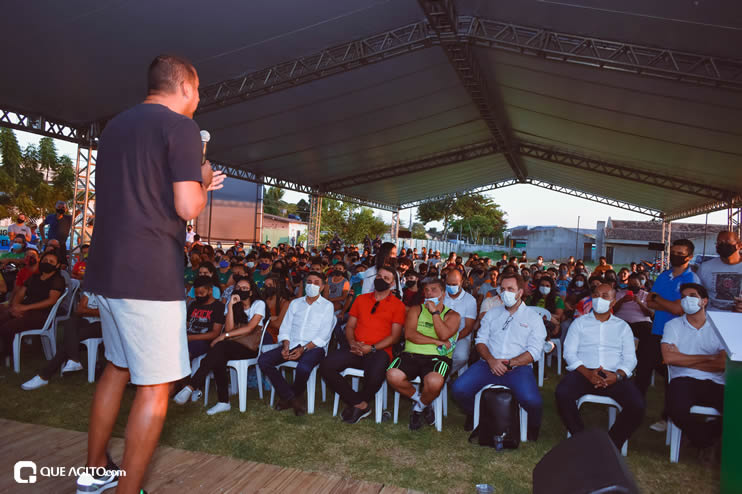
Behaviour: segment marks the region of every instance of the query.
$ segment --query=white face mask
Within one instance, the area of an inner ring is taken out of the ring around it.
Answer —
[[[551,287],[542,286],[540,287],[539,288],[539,292],[543,295],[545,296],[549,294],[551,289],[549,288]]]
[[[517,293],[504,290],[501,290],[500,295],[502,299],[505,306],[507,307],[511,307],[517,304],[518,300]]]
[[[603,314],[609,311],[611,302],[612,301],[601,298],[592,298],[592,305],[593,311],[599,314]]]
[[[579,288],[582,288],[584,285],[584,281],[580,280],[576,281],[575,282],[575,286]]]
[[[307,297],[312,298],[318,296],[320,292],[320,286],[308,283],[307,282],[305,289],[305,290]]]
[[[251,261],[246,263],[248,268],[253,268],[255,265],[255,263]]]
[[[696,313],[701,310],[700,301],[698,297],[687,296],[681,299],[681,306],[685,313],[691,315]]]

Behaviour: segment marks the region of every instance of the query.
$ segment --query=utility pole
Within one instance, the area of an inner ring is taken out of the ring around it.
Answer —
[[[576,236],[576,252],[575,259],[580,259],[581,257],[579,251],[579,240],[580,220],[580,216],[578,215],[577,227]]]

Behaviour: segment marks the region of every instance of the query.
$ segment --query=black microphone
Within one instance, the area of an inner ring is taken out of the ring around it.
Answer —
[[[210,134],[209,132],[205,130],[201,130],[200,133],[202,144],[202,165],[206,162],[206,157],[207,145],[210,140]]]

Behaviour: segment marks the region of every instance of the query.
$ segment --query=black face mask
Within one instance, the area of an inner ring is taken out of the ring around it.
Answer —
[[[716,250],[720,257],[725,258],[729,258],[738,250],[735,244],[731,244],[726,242],[716,244]]]
[[[64,214],[65,210],[64,208],[57,208],[56,211],[57,214]]]
[[[380,278],[376,278],[374,281],[374,285],[375,291],[380,292],[386,291],[390,288],[391,284]]]
[[[415,280],[410,280],[406,281],[405,285],[407,288],[411,288],[417,284],[417,281]]]
[[[16,221],[18,224],[22,224],[26,221],[24,219],[18,218],[17,217]]]
[[[45,262],[42,262],[39,266],[39,271],[42,273],[46,274],[54,272],[57,268],[53,265],[49,263]]]
[[[195,297],[195,301],[198,305],[202,305],[206,303],[207,302],[209,297],[208,296],[198,297],[199,296]]]
[[[685,264],[686,262],[686,256],[679,255],[675,255],[671,254],[670,257],[670,262],[671,266],[675,267],[679,267]]]
[[[275,294],[276,296],[277,291],[275,287],[265,287],[263,290],[263,294],[265,298],[269,298],[274,296]]]
[[[232,294],[238,295],[242,301],[248,299],[250,295],[250,291],[248,290],[236,290],[232,292],[234,293]]]

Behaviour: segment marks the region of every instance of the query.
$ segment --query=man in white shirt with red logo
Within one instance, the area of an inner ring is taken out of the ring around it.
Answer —
[[[557,406],[561,417],[569,432],[573,435],[585,429],[577,407],[577,400],[587,394],[592,394],[610,397],[623,407],[609,433],[618,450],[641,424],[646,406],[644,399],[636,386],[629,379],[637,363],[633,334],[628,324],[612,314],[611,310],[615,304],[615,291],[609,284],[601,284],[594,289],[592,301],[592,312],[575,320],[571,325],[564,344],[564,356],[569,372],[560,382],[556,389]]]

